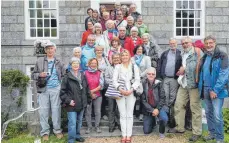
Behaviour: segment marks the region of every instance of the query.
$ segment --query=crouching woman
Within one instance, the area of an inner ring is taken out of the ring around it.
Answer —
[[[161,90],[161,81],[155,79],[156,75],[156,69],[152,67],[149,67],[146,72],[147,78],[143,83],[144,90],[143,93],[141,100],[142,100],[143,108],[144,119],[143,120],[143,130],[145,134],[148,134],[152,132],[152,130],[156,124],[156,117],[159,117],[159,129],[160,137],[162,138],[166,137],[164,135],[165,131],[165,127],[167,123],[168,119],[168,114],[167,116],[168,111],[168,107],[166,104],[166,98],[164,94],[163,90]]]
[[[80,60],[77,58],[73,57],[71,60],[71,65],[72,69],[65,75],[62,81],[60,93],[60,97],[63,105],[67,111],[68,121],[68,143],[75,143],[75,141],[83,142],[84,140],[80,135],[80,129],[82,124],[82,120],[84,112],[84,110],[87,106],[88,98],[90,98],[90,95],[87,82],[85,77],[83,73],[79,72],[80,66]]]

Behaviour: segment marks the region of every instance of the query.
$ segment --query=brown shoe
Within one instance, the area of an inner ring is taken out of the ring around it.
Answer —
[[[63,134],[62,133],[58,133],[57,132],[56,137],[59,139],[63,138]]]
[[[46,133],[45,136],[44,134],[42,138],[43,140],[44,141],[48,141],[49,139],[49,137]]]

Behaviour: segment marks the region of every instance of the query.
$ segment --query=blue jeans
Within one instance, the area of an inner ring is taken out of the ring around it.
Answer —
[[[80,137],[80,130],[82,125],[82,121],[84,110],[84,109],[79,112],[70,112],[66,113],[68,114],[68,143],[75,143],[75,139],[79,139]]]
[[[217,98],[213,99],[210,98],[210,89],[208,87],[204,87],[204,100],[206,105],[205,110],[207,121],[208,129],[210,133],[211,136],[215,137],[217,141],[223,141],[224,139],[224,124],[222,112],[222,108],[224,101],[223,97],[222,99]]]
[[[156,119],[153,115],[152,117],[152,114],[148,114],[150,115],[144,115],[143,124],[143,128],[144,134],[149,134],[151,133],[153,129],[156,124]],[[166,112],[162,109],[161,109],[159,113],[159,133],[162,133],[162,135],[165,131],[165,127],[168,121],[168,116]]]

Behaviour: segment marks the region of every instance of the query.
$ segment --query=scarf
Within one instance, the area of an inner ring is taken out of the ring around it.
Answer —
[[[139,55],[135,55],[134,58],[135,58],[135,62],[139,68],[141,62],[143,58],[143,54]]]
[[[93,68],[88,67],[88,71],[90,72],[94,72],[93,73],[97,71],[97,67],[96,69],[91,69]]]
[[[79,83],[80,87],[81,90],[83,88],[82,83],[81,74],[78,70],[77,76],[75,75],[73,70],[71,69],[70,71],[71,73],[76,79]]]
[[[149,82],[148,84],[148,100],[149,104],[153,107],[155,107],[155,101],[153,92],[153,88],[151,84]]]

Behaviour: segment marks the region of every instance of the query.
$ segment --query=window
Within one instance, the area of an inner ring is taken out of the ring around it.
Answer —
[[[58,38],[58,1],[52,0],[28,0],[30,1],[25,1],[25,5],[26,7],[25,12],[26,32],[26,38],[29,39],[45,38],[47,39]]]
[[[204,34],[204,1],[202,0],[175,0],[174,5],[174,19],[175,17],[174,24],[174,31],[175,37],[180,38],[184,36],[189,36],[195,38],[193,39],[198,39],[203,38]]]

